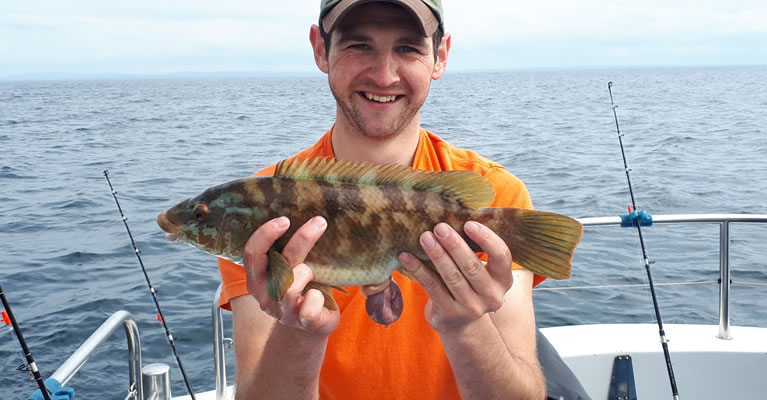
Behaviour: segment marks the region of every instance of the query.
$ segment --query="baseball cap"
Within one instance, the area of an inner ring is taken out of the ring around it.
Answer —
[[[421,30],[424,36],[430,36],[436,31],[438,27],[443,29],[443,13],[441,0],[321,0],[320,22],[323,29],[326,33],[330,33],[349,12],[356,7],[362,4],[377,1],[383,1],[400,5],[411,13],[420,23]]]

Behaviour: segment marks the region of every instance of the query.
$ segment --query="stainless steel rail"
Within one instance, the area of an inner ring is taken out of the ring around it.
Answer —
[[[729,256],[730,224],[767,224],[767,214],[674,214],[670,215],[652,215],[653,225],[664,224],[720,224],[720,258],[720,275],[719,328],[718,339],[731,339],[730,330],[729,301],[730,279]],[[612,227],[621,225],[621,217],[609,217],[585,218],[577,219],[586,227]]]
[[[114,313],[84,342],[80,346],[51,376],[63,385],[67,383],[87,361],[91,354],[115,332],[119,326],[123,325],[127,337],[129,356],[129,391],[135,391],[138,399],[143,399],[143,389],[141,379],[141,349],[139,332],[135,320],[129,312],[122,310]]]
[[[226,391],[227,385],[225,356],[224,333],[222,313],[221,309],[218,305],[222,288],[220,284],[213,299],[212,308],[213,332],[214,337],[213,344],[215,368],[216,389],[215,394],[216,400],[225,400]]]

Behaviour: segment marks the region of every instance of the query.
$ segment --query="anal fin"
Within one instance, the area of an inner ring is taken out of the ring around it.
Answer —
[[[412,281],[417,282],[417,280],[413,274],[409,272],[406,268],[402,267],[399,267],[397,270],[399,271],[401,275]]]
[[[333,289],[336,289],[342,291],[347,294],[349,293],[341,288],[320,283],[312,281],[306,285],[303,291],[304,295],[309,289],[315,289],[319,290],[322,294],[324,298],[324,307],[330,310],[337,310],[338,306],[333,297]]]

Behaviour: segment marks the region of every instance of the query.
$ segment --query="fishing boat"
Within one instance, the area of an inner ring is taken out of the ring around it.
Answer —
[[[685,324],[663,325],[674,373],[668,373],[657,324],[629,323],[575,325],[541,328],[542,332],[557,350],[565,363],[572,370],[592,399],[660,399],[673,398],[669,375],[674,377],[680,398],[699,399],[752,399],[765,397],[762,379],[767,363],[767,327],[735,326],[730,325],[730,288],[733,283],[767,286],[767,282],[733,282],[730,276],[730,227],[739,224],[759,224],[767,229],[767,214],[675,214],[677,215],[652,215],[652,231],[668,225],[691,224],[713,224],[719,226],[719,280],[714,282],[677,282],[681,284],[714,284],[719,286],[719,325]],[[99,346],[109,340],[119,340],[111,337],[122,327],[127,338],[129,380],[125,384],[125,399],[193,399],[188,395],[171,396],[169,364],[142,365],[140,334],[134,318],[126,311],[116,311],[49,377],[64,387]],[[215,389],[196,393],[193,398],[201,400],[216,400],[233,399],[234,388],[226,382],[226,349],[231,346],[231,339],[224,337],[223,312],[217,305],[221,287],[212,297],[211,315],[212,337],[210,373],[211,383],[215,380]],[[618,216],[578,219],[587,230],[620,227],[626,220]],[[600,286],[582,287],[565,286],[545,290],[565,290],[575,292]],[[617,290],[616,285],[603,290]]]

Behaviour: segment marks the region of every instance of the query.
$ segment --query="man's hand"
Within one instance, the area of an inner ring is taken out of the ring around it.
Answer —
[[[474,221],[469,221],[464,226],[464,231],[488,256],[488,263],[484,265],[459,234],[445,223],[436,224],[433,232],[424,232],[420,238],[421,245],[435,267],[439,276],[424,266],[422,262],[409,253],[400,253],[400,260],[407,270],[415,276],[430,296],[430,300],[425,309],[425,316],[430,325],[439,332],[458,330],[465,327],[485,314],[494,312],[503,306],[504,295],[511,287],[513,282],[510,251],[504,241],[488,228]]]
[[[267,293],[267,272],[268,260],[267,251],[273,246],[274,242],[288,230],[291,221],[286,217],[279,217],[264,224],[255,231],[246,244],[243,254],[243,263],[247,276],[247,287],[250,294],[255,297],[263,311],[285,325],[316,335],[327,336],[337,328],[340,318],[339,310],[331,311],[324,307],[324,299],[321,293],[315,289],[309,290],[306,294],[302,294],[306,286],[313,278],[311,269],[303,263],[306,256],[326,229],[327,223],[323,217],[314,217],[297,230],[287,243],[281,254],[293,267],[294,281],[280,302],[271,301]]]

